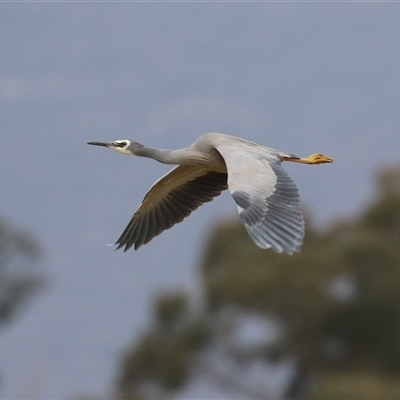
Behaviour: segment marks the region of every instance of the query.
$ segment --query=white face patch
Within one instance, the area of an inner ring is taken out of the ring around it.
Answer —
[[[128,155],[132,155],[132,152],[129,150],[128,149],[131,144],[131,141],[129,140],[117,140],[113,142],[119,144],[124,144],[124,146],[122,147],[114,146],[110,146],[109,148],[118,152]]]

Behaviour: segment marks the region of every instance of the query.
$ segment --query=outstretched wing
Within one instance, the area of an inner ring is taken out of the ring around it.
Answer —
[[[192,165],[180,165],[173,169],[154,183],[148,192],[126,228],[116,243],[118,249],[125,246],[124,252],[134,245],[135,249],[149,242],[156,236],[165,230],[180,222],[188,216],[202,204],[210,201],[224,190],[228,188],[227,183],[227,173],[211,171],[206,166]]]
[[[217,149],[224,158],[228,173],[228,186],[231,193],[238,206],[240,217],[253,241],[261,248],[271,248],[276,251],[291,254],[295,251],[299,251],[304,237],[304,221],[302,213],[299,207],[300,202],[298,190],[294,182],[282,167],[278,156],[279,152],[273,153],[270,149],[239,143],[229,143],[216,146]]]

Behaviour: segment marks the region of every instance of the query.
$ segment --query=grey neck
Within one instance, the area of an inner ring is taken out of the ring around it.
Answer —
[[[207,161],[207,158],[197,151],[193,150],[188,147],[181,149],[177,150],[161,149],[144,146],[135,148],[134,154],[141,157],[151,158],[162,163],[175,165],[190,164],[203,163]]]

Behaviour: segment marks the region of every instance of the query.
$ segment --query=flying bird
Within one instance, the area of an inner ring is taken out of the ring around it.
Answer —
[[[299,193],[296,185],[280,164],[284,161],[311,164],[332,163],[333,159],[326,155],[314,154],[304,158],[263,146],[241,138],[219,133],[208,133],[201,136],[190,145],[180,150],[170,150],[148,147],[131,140],[118,140],[111,142],[89,142],[88,144],[106,147],[124,154],[150,158],[165,164],[178,165],[153,184],[122,234],[116,242],[117,249],[124,247],[124,252],[133,246],[137,249],[188,216],[202,204],[210,201],[228,188],[236,203],[240,217],[248,233],[257,246],[264,249],[271,248],[279,253],[284,252],[288,254],[300,251],[304,236],[304,220],[300,207]]]

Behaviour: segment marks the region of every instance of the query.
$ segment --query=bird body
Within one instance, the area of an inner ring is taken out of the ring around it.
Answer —
[[[133,246],[137,249],[165,230],[180,222],[203,203],[208,202],[228,188],[237,204],[240,217],[253,241],[261,248],[271,248],[278,252],[284,252],[291,254],[295,251],[299,251],[304,237],[304,221],[300,208],[299,194],[295,184],[280,164],[283,160],[311,164],[328,163],[333,161],[331,157],[315,154],[304,159],[236,137],[219,133],[209,133],[199,137],[190,145],[180,150],[167,150],[149,147],[130,140],[119,140],[112,142],[89,142],[89,144],[107,147],[125,154],[151,158],[165,164],[178,165],[154,183],[148,192],[126,228],[116,243],[118,248],[125,247],[124,252]]]

